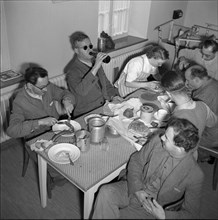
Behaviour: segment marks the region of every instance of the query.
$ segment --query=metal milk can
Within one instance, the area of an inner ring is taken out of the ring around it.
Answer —
[[[90,140],[93,143],[98,143],[102,142],[105,136],[105,129],[106,125],[105,121],[101,118],[97,117],[93,117],[95,118],[91,118],[88,122],[88,129],[91,135]]]

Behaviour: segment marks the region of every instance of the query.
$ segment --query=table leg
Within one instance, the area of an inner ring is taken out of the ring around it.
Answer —
[[[92,209],[92,207],[94,199],[94,195],[96,190],[95,189],[91,189],[85,192],[84,193],[84,206],[83,215],[83,219],[88,219],[92,216],[90,216]]]
[[[41,201],[41,205],[44,209],[47,205],[47,163],[38,153],[38,167],[39,181],[40,195]]]

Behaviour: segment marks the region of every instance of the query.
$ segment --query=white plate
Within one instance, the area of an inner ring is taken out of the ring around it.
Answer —
[[[90,120],[92,118],[97,117],[102,118],[101,115],[97,114],[91,114],[89,115],[88,115],[85,117],[84,118],[85,123],[87,124],[88,120]]]
[[[55,134],[57,134],[61,131],[65,130],[69,130],[70,128],[65,124],[60,124],[56,123],[56,124],[52,126],[52,129]],[[71,125],[74,127],[74,131],[72,134],[65,134],[61,135],[64,137],[68,137],[74,135],[74,132],[79,131],[77,130],[81,130],[81,125],[77,122],[73,120],[70,120]],[[61,121],[57,121],[60,122],[64,122],[68,120],[59,120]]]
[[[56,163],[63,164],[68,164],[70,163],[69,158],[67,154],[68,152],[73,162],[75,162],[80,156],[80,150],[75,145],[67,143],[60,143],[53,146],[49,149],[48,154],[49,159]]]

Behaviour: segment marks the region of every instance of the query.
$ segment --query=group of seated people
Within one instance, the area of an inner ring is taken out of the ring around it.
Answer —
[[[131,155],[126,170],[122,171],[117,182],[107,184],[101,187],[95,202],[93,218],[122,218],[129,219],[141,218],[149,219],[156,218],[160,219],[171,218],[197,218],[200,211],[200,200],[204,176],[197,162],[199,145],[218,146],[217,138],[218,132],[218,68],[218,44],[213,40],[202,41],[201,48],[189,52],[193,55],[188,56],[187,49],[181,50],[181,56],[172,70],[168,70],[163,73],[159,72],[159,68],[169,59],[169,52],[160,45],[152,45],[145,53],[130,60],[122,71],[119,78],[114,85],[109,81],[101,65],[107,54],[99,52],[95,58],[92,54],[93,48],[89,36],[78,30],[69,37],[74,54],[72,59],[64,68],[68,90],[60,88],[49,81],[47,70],[39,66],[27,67],[25,74],[25,85],[18,93],[13,102],[9,125],[7,131],[8,135],[14,138],[31,138],[49,130],[63,114],[70,115],[75,118],[85,114],[103,105],[107,101],[121,101],[129,94],[140,88],[155,90],[162,89],[176,105],[164,132],[155,134],[140,150]],[[164,205],[177,200],[184,195],[184,201],[182,207],[179,211],[164,211]],[[54,178],[61,178],[55,170],[48,166],[49,171]],[[62,107],[63,111],[59,111]]]

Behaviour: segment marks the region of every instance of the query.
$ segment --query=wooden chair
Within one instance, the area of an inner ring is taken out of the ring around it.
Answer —
[[[215,159],[214,164],[213,177],[212,186],[213,190],[216,190],[217,185],[218,181],[218,146],[216,147],[211,148],[209,147],[203,146],[199,146],[199,149],[207,152],[209,155],[214,157]]]

